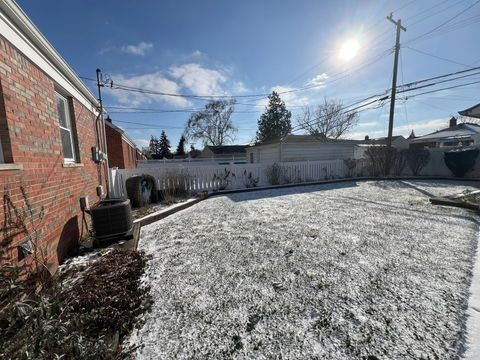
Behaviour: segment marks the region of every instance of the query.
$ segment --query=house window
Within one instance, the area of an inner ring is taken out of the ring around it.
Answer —
[[[58,116],[62,146],[64,158],[65,162],[75,162],[75,147],[74,138],[71,115],[70,105],[68,99],[58,93],[55,93],[56,99],[57,112]]]

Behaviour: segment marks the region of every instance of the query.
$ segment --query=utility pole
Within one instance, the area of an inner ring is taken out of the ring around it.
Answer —
[[[100,111],[99,117],[97,119],[101,119],[101,136],[99,133],[99,145],[100,149],[104,151],[104,160],[106,179],[106,187],[107,199],[110,195],[110,177],[107,151],[107,147],[106,132],[104,115],[103,102],[101,90],[101,87],[104,87],[103,75],[100,69],[96,69],[96,74],[98,94],[98,98],[100,107],[99,111]],[[95,125],[98,132],[97,121]]]
[[[406,31],[406,28],[401,25],[401,18],[396,21],[393,19],[393,15],[392,13],[386,18],[396,26],[396,39],[394,60],[393,75],[392,82],[391,97],[389,119],[389,124],[387,142],[387,146],[385,176],[389,175],[391,160],[391,150],[393,127],[395,106],[396,86],[397,81],[398,59],[400,47],[400,30]]]

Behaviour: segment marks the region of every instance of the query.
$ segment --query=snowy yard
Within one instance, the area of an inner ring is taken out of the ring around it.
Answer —
[[[138,346],[137,359],[203,358],[208,359],[232,358],[265,359],[269,358],[382,359],[453,359],[461,348],[464,317],[472,266],[478,239],[478,218],[471,212],[456,208],[432,206],[428,199],[430,195],[444,195],[460,192],[474,184],[439,181],[375,181],[345,183],[251,192],[211,198],[163,220],[142,228],[140,248],[153,256],[146,269],[145,281],[152,286],[153,306],[143,327],[131,336],[130,342]]]

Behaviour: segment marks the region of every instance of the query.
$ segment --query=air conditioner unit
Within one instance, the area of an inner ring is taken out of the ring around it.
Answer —
[[[94,228],[97,240],[104,240],[118,238],[127,238],[131,237],[133,230],[133,219],[131,211],[130,200],[128,199],[109,199],[107,200],[103,200],[90,208],[89,212],[92,218],[93,228]]]

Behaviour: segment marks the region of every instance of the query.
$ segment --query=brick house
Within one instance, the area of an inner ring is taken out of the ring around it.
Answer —
[[[81,232],[85,232],[79,202],[80,196],[89,196],[90,205],[98,200],[97,189],[99,185],[106,186],[106,163],[92,161],[92,148],[105,149],[102,143],[104,136],[102,122],[97,121],[98,103],[94,96],[15,2],[11,0],[0,0],[0,190],[2,194],[0,200],[2,233],[0,239],[0,261],[16,264],[36,264],[53,271],[59,263],[78,242]]]
[[[132,139],[128,136],[124,130],[113,124],[112,120],[108,116],[106,123],[107,152],[109,161],[110,168],[117,167],[121,169],[136,168],[138,160],[146,160],[146,158],[138,148]]]

